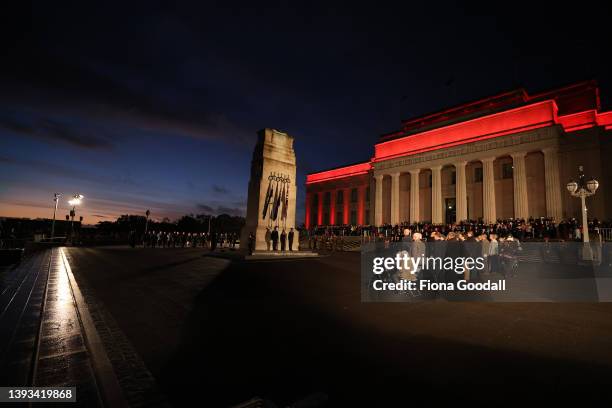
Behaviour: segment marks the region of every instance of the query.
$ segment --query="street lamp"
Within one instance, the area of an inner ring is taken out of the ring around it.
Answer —
[[[589,239],[588,222],[586,202],[586,197],[594,195],[599,186],[599,182],[593,178],[587,179],[583,170],[583,166],[579,166],[578,182],[573,180],[567,183],[566,187],[569,193],[574,197],[579,197],[581,200],[583,241],[586,244],[585,249],[585,259],[592,259],[589,243]]]
[[[73,238],[74,230],[73,225],[75,214],[76,206],[81,204],[81,202],[84,197],[84,196],[80,194],[77,194],[73,195],[71,200],[67,202],[73,207],[71,211],[70,210],[71,222],[71,232],[70,239],[71,243],[73,242]]]
[[[54,193],[54,199],[53,197],[54,205],[54,209],[52,225],[51,234],[51,241],[53,241],[54,237],[55,228],[56,214],[58,206],[58,202],[61,195],[60,193]]]

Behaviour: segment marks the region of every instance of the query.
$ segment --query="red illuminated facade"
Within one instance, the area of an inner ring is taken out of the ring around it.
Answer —
[[[604,187],[612,172],[609,164],[612,123],[612,112],[601,112],[598,84],[589,81],[530,96],[523,88],[402,122],[402,129],[381,136],[369,161],[309,174],[306,181],[306,226],[348,224],[375,224],[426,221],[440,223],[479,218],[492,221],[498,218],[547,216],[557,219],[573,216],[577,209],[565,192],[565,184],[573,175],[578,165],[584,165],[589,174],[602,180]],[[606,187],[594,199],[592,216],[611,217],[612,196]]]

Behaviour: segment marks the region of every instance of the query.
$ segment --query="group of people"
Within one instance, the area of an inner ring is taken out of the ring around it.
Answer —
[[[171,231],[172,232],[160,231],[148,231],[144,237],[144,246],[155,248],[183,248],[190,247],[195,248],[200,247],[214,250],[218,247],[227,248],[236,248],[239,238],[237,233],[214,232],[208,233],[202,232],[198,233]],[[137,245],[136,233],[132,231],[129,238],[131,247]]]
[[[473,231],[462,232],[450,231],[446,234],[438,231],[432,231],[427,237],[421,232],[412,232],[407,228],[402,236],[400,248],[414,258],[425,257],[434,258],[442,260],[464,258],[479,259],[481,263],[478,267],[465,265],[460,274],[455,270],[449,270],[435,263],[433,268],[422,267],[415,271],[391,270],[385,273],[382,279],[391,282],[398,282],[402,279],[430,280],[438,283],[455,282],[461,279],[468,281],[478,281],[493,273],[499,273],[505,278],[517,277],[519,264],[518,256],[522,249],[520,241],[511,234],[500,236],[495,233],[477,233]],[[398,245],[393,245],[388,241],[381,241],[379,251],[391,251],[392,257],[398,249]]]
[[[293,251],[293,246],[294,242],[295,234],[294,228],[290,228],[288,233],[284,227],[279,234],[278,226],[276,226],[272,229],[266,227],[265,239],[268,251],[279,251],[279,242],[280,244],[280,251],[283,252],[287,250],[289,251]]]
[[[312,250],[320,250],[339,251],[343,251],[348,247],[347,243],[348,239],[346,235],[330,234],[316,235],[318,234],[309,234],[308,237],[308,248]]]
[[[486,223],[476,220],[471,220],[448,224],[416,223],[384,224],[378,227],[374,226],[319,226],[311,228],[308,232],[310,236],[360,236],[369,240],[386,239],[393,241],[401,239],[405,230],[422,232],[425,236],[429,236],[433,231],[445,234],[452,232],[464,233],[468,231],[473,231],[478,234],[483,233],[488,235],[493,233],[499,236],[505,236],[509,234],[522,241],[541,240],[547,239],[569,241],[574,240],[581,241],[583,232],[579,222],[574,218],[563,220],[557,223],[554,219],[541,217],[542,218],[516,219],[500,219],[493,223]],[[589,222],[589,231],[591,236],[598,239],[601,228],[612,228],[612,223],[607,223],[594,219]]]

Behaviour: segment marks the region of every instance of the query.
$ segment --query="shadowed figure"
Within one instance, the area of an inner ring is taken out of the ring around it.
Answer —
[[[271,245],[271,232],[269,228],[266,228],[265,239],[266,244],[267,248],[267,251],[270,251]]]

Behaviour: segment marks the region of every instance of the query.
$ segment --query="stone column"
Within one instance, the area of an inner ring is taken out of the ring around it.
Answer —
[[[442,193],[441,170],[442,166],[435,166],[431,168],[432,174],[432,223],[437,224],[442,224],[443,222],[442,210],[443,206],[442,199]]]
[[[349,216],[350,218],[350,189],[344,189],[343,194],[344,194],[343,201],[344,208],[343,209],[343,224],[348,225],[350,221]]]
[[[513,165],[514,207],[514,218],[525,219],[529,217],[528,197],[525,160],[526,152],[518,152],[511,154]]]
[[[553,218],[557,223],[561,220],[563,215],[562,208],[561,188],[560,181],[558,157],[558,147],[552,147],[543,149],[545,169],[545,185],[546,211],[547,217]]]
[[[410,222],[415,223],[420,221],[419,200],[419,177],[420,169],[416,169],[414,170],[410,170],[411,179],[410,192]]]
[[[332,190],[330,194],[330,214],[329,218],[331,226],[341,222],[341,220],[336,220],[336,208],[337,190]]]
[[[381,226],[383,222],[383,175],[378,175],[374,177],[376,182],[375,187],[375,226]]]
[[[468,219],[467,198],[466,175],[466,169],[467,161],[462,161],[455,163],[456,173],[455,181],[456,189],[456,222],[464,221]]]
[[[365,215],[365,198],[366,186],[359,186],[358,189],[358,215],[357,224],[360,225],[364,225],[365,223],[364,219]]]
[[[400,196],[399,185],[400,173],[396,172],[391,174],[392,179],[391,188],[391,224],[395,225],[399,223],[400,215],[399,217],[400,203]]]
[[[323,192],[319,192],[318,195],[318,214],[317,225],[323,225]]]
[[[305,219],[305,225],[307,229],[311,227],[311,197],[312,193],[308,192],[306,194],[306,198]]]
[[[482,159],[483,169],[483,216],[485,223],[492,223],[496,222],[496,212],[495,189],[494,168],[493,164],[495,159],[493,156],[488,158]]]

